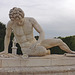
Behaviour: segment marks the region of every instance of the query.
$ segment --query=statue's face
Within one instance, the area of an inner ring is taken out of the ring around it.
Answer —
[[[24,11],[23,13],[22,9],[14,7],[14,8],[10,10],[9,14],[9,18],[13,21],[17,21],[17,22],[21,21],[24,17]]]

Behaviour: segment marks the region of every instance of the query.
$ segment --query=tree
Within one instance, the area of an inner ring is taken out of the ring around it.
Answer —
[[[4,50],[4,41],[5,33],[6,29],[5,24],[4,24],[0,22],[0,52]]]

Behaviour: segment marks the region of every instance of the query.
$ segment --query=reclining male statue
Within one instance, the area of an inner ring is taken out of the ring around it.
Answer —
[[[44,39],[44,32],[40,26],[34,18],[28,17],[24,17],[25,15],[22,9],[20,8],[14,7],[14,8],[10,10],[9,14],[10,20],[7,25],[6,34],[5,39],[4,43],[5,41],[4,50],[3,52],[6,53],[8,53],[8,44],[9,46],[11,32],[13,31],[14,35],[16,39],[17,43],[19,43],[20,46],[23,54],[32,55],[39,55],[37,56],[49,54],[51,53],[48,51],[51,51],[46,49],[56,46],[58,46],[63,50],[69,53],[75,53],[74,51],[70,50],[70,48],[60,39]],[[33,28],[39,33],[39,37],[38,41],[34,38],[33,33]]]

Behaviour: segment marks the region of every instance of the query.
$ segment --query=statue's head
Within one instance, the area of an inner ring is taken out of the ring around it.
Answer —
[[[22,19],[23,17],[24,19],[24,13],[22,9],[20,8],[15,7],[13,8],[9,11],[9,17],[12,21],[17,20],[17,21]]]

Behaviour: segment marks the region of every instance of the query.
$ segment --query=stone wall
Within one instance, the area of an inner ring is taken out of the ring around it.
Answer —
[[[19,58],[0,58],[0,75],[75,75],[75,57],[66,57],[63,55],[47,55],[49,56],[37,57],[30,57],[25,59]]]

